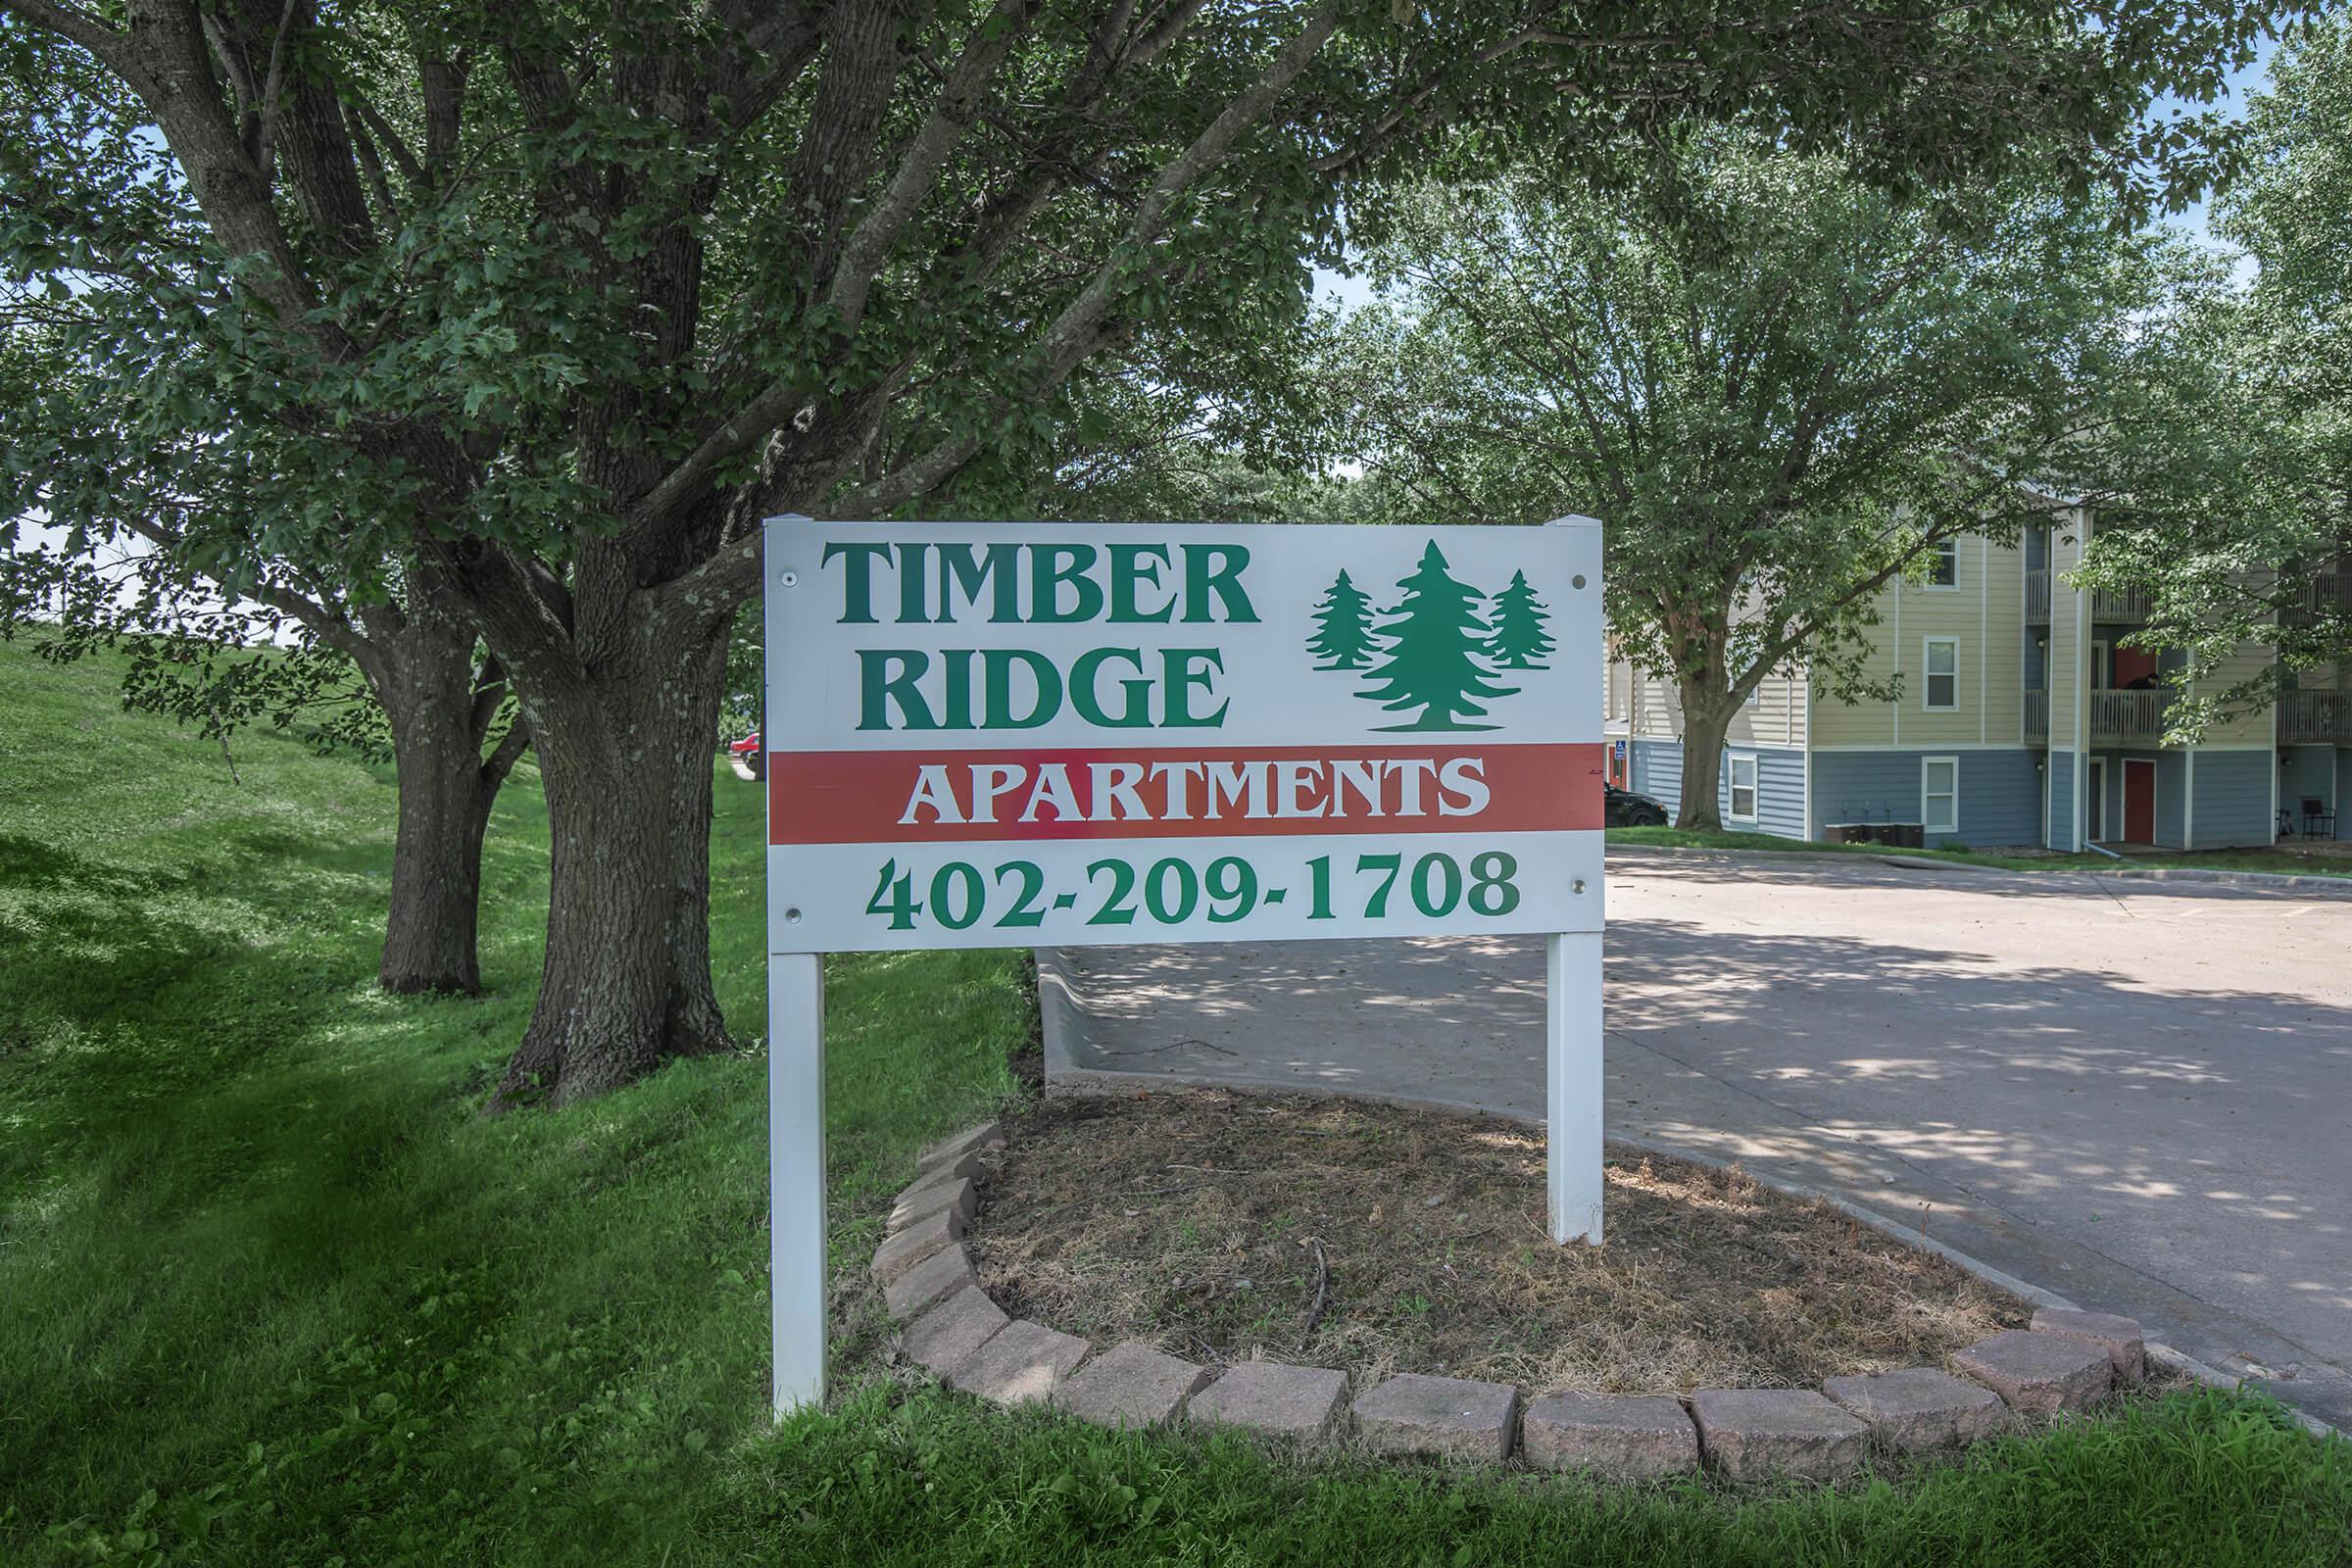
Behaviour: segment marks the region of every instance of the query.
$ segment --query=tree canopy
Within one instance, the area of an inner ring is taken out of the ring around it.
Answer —
[[[1963,531],[2012,535],[2050,504],[2022,485],[2080,436],[2169,264],[2153,243],[2118,230],[2116,209],[2024,177],[1939,192],[1936,203],[1905,203],[1866,180],[1843,158],[1791,153],[1746,135],[1696,135],[1611,189],[1532,168],[1491,182],[1421,189],[1374,257],[1388,299],[1328,327],[1318,375],[1338,444],[1406,512],[1529,524],[1571,511],[1600,516],[1607,529],[1606,606],[1614,639],[1636,665],[1675,681],[1686,712],[1687,818],[1713,816],[1717,749],[1732,710],[1770,672],[1803,665],[1816,690],[1836,699],[1890,695],[1867,665],[1877,590]]]
[[[2201,102],[2247,54],[2274,8],[2136,1],[2093,14],[2054,0],[1958,12],[1921,0],[1650,0],[1633,7],[1479,0],[1430,7],[1351,0],[749,4],[749,0],[315,4],[315,0],[0,0],[0,268],[12,319],[39,321],[99,395],[0,417],[0,519],[41,510],[80,539],[127,525],[119,473],[176,495],[223,588],[246,592],[281,561],[359,582],[413,558],[497,655],[534,736],[560,849],[540,1010],[507,1076],[510,1100],[586,1094],[728,1038],[708,982],[709,759],[735,608],[758,584],[758,522],[774,512],[897,515],[993,471],[1010,485],[1056,448],[1090,383],[1124,372],[1177,399],[1269,371],[1260,346],[1302,311],[1308,264],[1334,256],[1342,219],[1377,234],[1390,180],[1439,160],[1463,171],[1521,156],[1607,178],[1615,150],[1695,121],[1750,126],[1795,149],[1843,148],[1878,186],[1932,186],[2012,166],[2028,141],[2069,186],[2178,204],[2227,156],[2199,114],[2145,123],[2155,94]]]
[[[2217,266],[2162,318],[2152,322],[2130,398],[2083,458],[2110,496],[2080,575],[2087,585],[2146,589],[2154,611],[2138,641],[2183,651],[2179,682],[2195,688],[2170,710],[2175,734],[2189,737],[2220,714],[2270,702],[2297,673],[2352,660],[2352,26],[2340,15],[2293,34],[2273,63],[2273,88],[2252,101],[2246,173],[2215,202],[2215,227],[2253,263],[2252,279],[2241,283]],[[2278,662],[2249,677],[2216,678],[2248,642],[2274,646]]]

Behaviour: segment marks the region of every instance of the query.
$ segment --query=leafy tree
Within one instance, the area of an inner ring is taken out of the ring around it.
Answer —
[[[2082,454],[2087,482],[2109,493],[2078,579],[2093,588],[2145,590],[2154,612],[2134,642],[2183,651],[2177,682],[2202,688],[2168,711],[2175,739],[2189,740],[2217,717],[2269,704],[2300,673],[2352,662],[2352,24],[2339,13],[2294,34],[2272,63],[2273,89],[2251,102],[2248,172],[2215,202],[2215,227],[2256,264],[2247,285],[2217,271],[2149,324],[2128,402]],[[2222,668],[2247,642],[2275,647],[2277,661],[2249,678],[2223,679]]]
[[[476,940],[482,840],[496,796],[529,743],[502,670],[433,567],[414,560],[349,561],[338,570],[275,552],[256,520],[299,505],[348,532],[368,499],[302,466],[305,450],[265,426],[238,425],[218,408],[194,421],[204,432],[106,428],[116,410],[137,408],[155,386],[171,387],[181,416],[204,399],[202,385],[175,385],[170,339],[156,335],[123,345],[104,375],[74,339],[89,327],[90,290],[59,299],[15,297],[35,318],[15,323],[0,357],[0,406],[7,410],[6,447],[19,471],[40,476],[28,498],[73,523],[60,543],[0,556],[0,633],[34,615],[52,617],[38,635],[55,658],[111,645],[127,653],[125,702],[175,715],[228,746],[232,731],[262,721],[393,760],[399,808],[378,982],[388,991],[472,993],[481,989]],[[92,440],[119,442],[117,461],[91,462]],[[170,247],[159,234],[151,249],[160,268]]]
[[[1555,642],[1544,628],[1550,618],[1545,607],[1537,599],[1522,571],[1515,571],[1509,584],[1494,597],[1492,616],[1494,629],[1490,652],[1498,668],[1544,668],[1543,658],[1554,650]]]
[[[1353,585],[1344,567],[1318,604],[1314,618],[1318,628],[1307,649],[1320,662],[1316,667],[1323,669],[1356,669],[1364,667],[1376,645],[1371,629],[1370,597]]]
[[[1364,677],[1377,685],[1359,694],[1393,711],[1420,708],[1416,720],[1387,728],[1405,730],[1474,730],[1494,727],[1463,721],[1487,714],[1477,699],[1509,696],[1518,689],[1494,684],[1483,661],[1494,634],[1478,608],[1485,595],[1451,577],[1445,558],[1434,541],[1428,544],[1414,571],[1398,583],[1405,595],[1378,631],[1385,644],[1380,662]]]
[[[1614,190],[1537,169],[1490,183],[1423,191],[1374,256],[1389,301],[1328,329],[1323,371],[1339,444],[1409,513],[1522,524],[1576,511],[1602,518],[1606,532],[1605,607],[1614,637],[1636,664],[1675,680],[1685,715],[1682,825],[1717,826],[1719,755],[1730,718],[1765,674],[1801,663],[1830,698],[1891,695],[1865,667],[1875,592],[1960,532],[2011,535],[2049,505],[2021,491],[2011,475],[2036,474],[2081,422],[2110,361],[2126,351],[2154,262],[2143,244],[2115,236],[2111,211],[2030,184],[1941,192],[1938,206],[1901,202],[1860,179],[1842,159],[1790,153],[1744,135],[1690,137],[1663,164],[1628,168]]]
[[[502,1099],[572,1100],[729,1040],[710,990],[707,891],[710,752],[736,607],[758,589],[758,523],[766,514],[888,515],[927,509],[966,470],[1035,462],[1100,367],[1147,365],[1170,397],[1261,369],[1250,348],[1298,314],[1307,263],[1332,255],[1339,213],[1377,226],[1380,178],[1440,152],[1460,164],[1534,145],[1567,168],[1693,117],[1768,124],[1792,147],[1852,143],[1887,183],[2005,161],[2023,130],[2050,132],[2078,180],[2196,177],[2209,157],[2198,136],[2137,122],[2152,90],[2207,96],[2267,19],[2259,4],[2182,10],[2146,0],[2093,16],[2052,0],[1965,15],[1920,0],[1760,0],[1737,15],[1708,0],[1618,8],[1474,0],[1435,8],[1363,0],[1285,0],[1248,7],[1019,0],[839,3],[358,0],[325,13],[312,0],[0,0],[0,55],[14,107],[0,129],[0,274],[54,280],[72,300],[71,342],[123,396],[57,464],[103,472],[155,439],[210,441],[228,429],[275,431],[295,482],[266,486],[254,523],[271,558],[361,572],[411,552],[445,584],[506,670],[533,733],[558,848],[540,1004],[502,1084]],[[69,527],[101,518],[20,490],[0,515],[43,504]]]

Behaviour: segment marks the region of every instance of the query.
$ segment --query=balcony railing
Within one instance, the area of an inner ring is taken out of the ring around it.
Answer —
[[[2352,572],[2329,571],[2313,573],[2285,586],[2280,602],[2279,616],[2281,623],[2289,625],[2310,625],[2327,615],[2343,616],[2352,615]]]
[[[2352,742],[2352,691],[2299,691],[2281,694],[2278,715],[2278,737],[2281,742],[2328,743]]]
[[[2130,588],[2118,590],[2096,590],[2092,596],[2092,617],[2094,621],[2120,623],[2143,623],[2150,618],[2153,598],[2145,589]]]
[[[2175,694],[2163,691],[2122,691],[2102,690],[2089,693],[2089,726],[2092,743],[2159,742],[2163,737],[2167,712]]]
[[[2116,590],[2096,590],[2091,597],[2091,616],[2094,621],[2117,623],[2143,623],[2151,617],[2152,596],[2144,589],[2131,588]],[[2048,623],[2051,618],[2053,582],[2051,569],[2046,567],[2030,569],[2025,574],[2026,619],[2029,624]]]
[[[2046,745],[2049,737],[2049,693],[2045,690],[2028,690],[2024,692],[2024,723],[2025,739],[2028,744]]]

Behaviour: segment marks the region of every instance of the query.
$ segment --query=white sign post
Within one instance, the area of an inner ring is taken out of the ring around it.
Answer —
[[[823,1396],[826,1280],[821,956],[825,952],[1534,933],[1546,936],[1547,1199],[1554,1241],[1600,1241],[1602,825],[1600,528],[1586,517],[1539,528],[817,522],[783,516],[765,526],[771,1218],[775,1402],[778,1413]]]

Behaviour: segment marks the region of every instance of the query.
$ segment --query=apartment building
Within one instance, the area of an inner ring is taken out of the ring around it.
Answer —
[[[1921,823],[1926,844],[2080,850],[2086,842],[2193,849],[2264,845],[2306,829],[2306,806],[2328,814],[2352,802],[2352,666],[2302,674],[2278,704],[2211,727],[2193,747],[2163,743],[2172,691],[2160,681],[2178,661],[2122,645],[2148,617],[2143,600],[2069,588],[2088,519],[2064,512],[2011,547],[1971,536],[1947,543],[1925,581],[1892,583],[1880,593],[1871,673],[1902,676],[1899,701],[1845,704],[1816,691],[1804,673],[1768,677],[1732,724],[1719,773],[1718,802],[1727,826],[1803,839],[1829,838],[1843,823]],[[1673,682],[1616,661],[1606,671],[1604,713],[1611,779],[1679,809],[1683,724]],[[2304,604],[2352,603],[2352,572],[2316,573],[2303,584]],[[2225,686],[2259,670],[2269,650],[2248,644],[2220,677]]]

